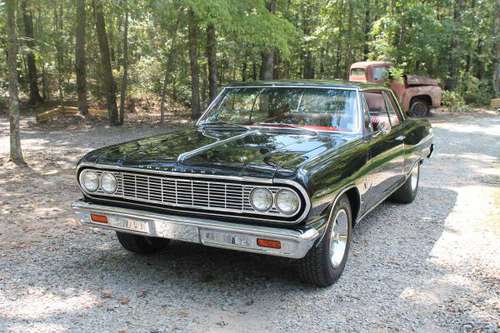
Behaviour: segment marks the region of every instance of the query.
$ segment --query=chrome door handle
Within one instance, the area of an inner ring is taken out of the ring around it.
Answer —
[[[403,141],[406,137],[407,136],[401,135],[397,137],[394,139],[398,141]]]

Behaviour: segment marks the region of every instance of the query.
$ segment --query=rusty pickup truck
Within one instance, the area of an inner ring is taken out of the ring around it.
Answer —
[[[425,77],[413,75],[404,75],[402,80],[397,80],[391,79],[389,74],[390,70],[393,66],[390,62],[378,61],[366,61],[352,64],[349,73],[349,80],[356,82],[371,82],[381,84],[388,82],[390,87],[396,95],[404,111],[412,116],[421,117],[428,116],[431,108],[435,108],[441,106],[442,90],[439,86],[437,81],[433,79]]]

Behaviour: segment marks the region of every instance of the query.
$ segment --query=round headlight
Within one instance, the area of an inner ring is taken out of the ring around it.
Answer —
[[[250,194],[250,202],[253,208],[258,211],[267,211],[272,207],[273,201],[273,196],[271,191],[265,188],[254,188]]]
[[[80,174],[80,182],[83,187],[88,191],[90,192],[94,192],[98,189],[99,185],[99,179],[98,174],[92,171],[86,170]]]
[[[114,193],[116,190],[117,186],[117,182],[115,176],[110,173],[106,172],[102,174],[101,179],[101,187],[104,192],[109,193]]]
[[[286,215],[290,215],[294,213],[298,210],[300,204],[300,200],[297,194],[293,191],[287,189],[283,189],[278,192],[275,199],[276,205],[279,211]]]

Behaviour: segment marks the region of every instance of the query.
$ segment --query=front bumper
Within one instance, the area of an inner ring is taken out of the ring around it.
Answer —
[[[214,220],[153,213],[139,210],[101,205],[91,203],[81,200],[73,202],[72,207],[80,223],[85,225],[129,233],[147,236],[171,239],[202,244],[208,246],[292,258],[303,258],[319,236],[317,229],[296,230],[223,222]],[[132,231],[122,227],[123,221],[128,219],[148,224],[147,232]],[[257,244],[257,239],[269,239],[281,242],[281,249],[262,247]],[[101,223],[92,221],[91,214],[105,215],[108,219],[108,223]]]

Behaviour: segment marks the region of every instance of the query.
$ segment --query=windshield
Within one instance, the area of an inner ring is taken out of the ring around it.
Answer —
[[[298,127],[320,131],[358,132],[359,124],[357,113],[357,92],[352,90],[333,88],[324,89],[320,88],[258,87],[236,87],[234,88],[226,88],[216,103],[204,116],[200,121],[200,124],[226,124],[252,126]]]

